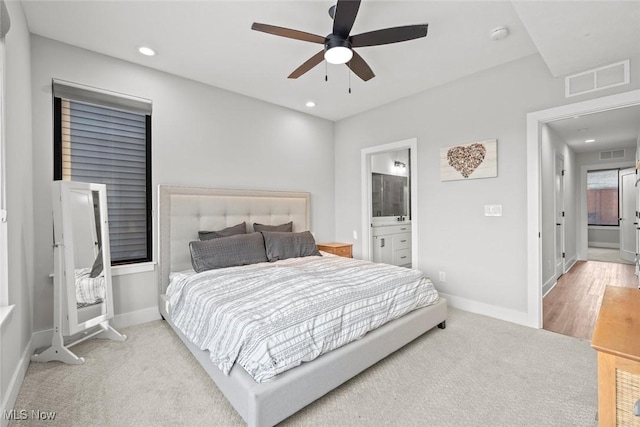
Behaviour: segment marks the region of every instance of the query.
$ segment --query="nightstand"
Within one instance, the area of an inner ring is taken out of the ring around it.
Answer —
[[[345,257],[352,258],[352,244],[346,243],[339,243],[333,242],[331,243],[323,243],[317,244],[318,250],[319,250],[340,256]]]

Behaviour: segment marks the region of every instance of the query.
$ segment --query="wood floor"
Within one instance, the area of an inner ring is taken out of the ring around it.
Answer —
[[[591,340],[605,286],[638,287],[638,279],[634,272],[634,265],[595,261],[578,261],[567,273],[560,277],[557,284],[543,299],[543,328],[547,330],[570,336]]]

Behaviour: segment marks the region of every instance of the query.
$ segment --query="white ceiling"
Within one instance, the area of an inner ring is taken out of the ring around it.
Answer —
[[[576,153],[580,153],[630,147],[635,147],[640,133],[640,106],[633,106],[570,118],[549,123],[549,125]],[[593,138],[596,142],[586,143],[584,142]]]
[[[535,1],[527,2],[493,1],[403,1],[363,0],[351,35],[392,26],[429,23],[429,32],[426,38],[390,45],[357,49],[377,76],[366,83],[351,75],[352,94],[348,94],[349,74],[345,65],[329,65],[326,83],[324,62],[297,80],[286,79],[290,73],[319,50],[319,45],[279,37],[250,30],[251,24],[257,22],[292,28],[324,36],[331,32],[332,24],[327,12],[333,0],[255,1],[152,1],[94,1],[21,0],[32,33],[157,69],[331,120],[338,120],[462,77],[539,52],[554,76],[580,71],[640,54],[640,1]],[[507,25],[511,36],[499,41],[489,40],[491,29]],[[136,52],[140,45],[147,45],[158,51],[156,57],[145,57]],[[304,106],[309,99],[318,104],[312,110]]]

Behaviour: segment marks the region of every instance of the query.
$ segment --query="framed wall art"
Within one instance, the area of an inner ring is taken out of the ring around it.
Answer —
[[[461,180],[497,177],[497,139],[474,142],[469,144],[459,145],[441,148],[440,153],[440,169],[441,181]]]

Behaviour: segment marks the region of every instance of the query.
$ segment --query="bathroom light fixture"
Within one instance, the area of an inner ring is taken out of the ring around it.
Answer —
[[[142,46],[138,48],[138,51],[142,54],[148,56],[153,56],[156,54],[154,50],[150,48],[145,46]]]
[[[588,139],[584,141],[586,143],[590,143],[595,142],[595,139]]]
[[[305,106],[311,108],[316,106],[316,103],[313,101],[307,101],[305,105],[307,105]]]

